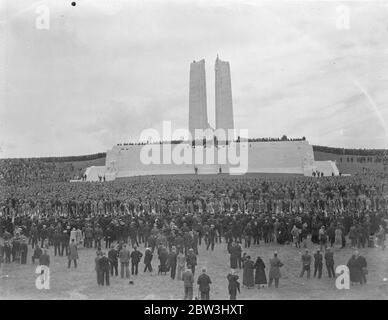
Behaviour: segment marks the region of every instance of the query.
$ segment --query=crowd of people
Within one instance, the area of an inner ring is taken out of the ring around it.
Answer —
[[[145,273],[153,271],[152,261],[155,255],[158,260],[158,274],[169,273],[172,279],[183,280],[186,299],[193,299],[193,286],[200,246],[205,242],[205,249],[210,251],[221,244],[227,246],[232,271],[226,276],[230,298],[235,299],[240,286],[235,269],[243,268],[243,287],[249,287],[267,285],[264,261],[259,256],[256,260],[244,254],[244,250],[263,243],[269,245],[273,243],[306,248],[307,239],[320,248],[314,255],[314,275],[321,277],[323,260],[330,276],[334,276],[332,259],[329,248],[340,249],[349,246],[355,249],[378,246],[383,249],[387,227],[388,197],[384,190],[384,180],[374,176],[358,175],[343,177],[323,177],[319,178],[295,176],[277,177],[262,176],[199,178],[144,177],[107,182],[59,183],[34,184],[19,187],[7,186],[0,191],[0,255],[2,264],[17,263],[26,264],[29,245],[32,251],[32,263],[36,260],[45,265],[49,264],[48,248],[52,246],[54,255],[68,256],[68,267],[77,267],[78,251],[79,246],[96,250],[95,267],[98,285],[109,285],[109,276],[117,275],[120,266],[120,277],[130,278],[129,265],[131,261],[131,273],[136,275],[139,271],[139,264],[143,258]],[[348,263],[353,282],[365,283],[366,265],[356,252]],[[282,262],[275,252],[269,266],[268,285],[278,287]],[[211,281],[204,268],[197,281],[201,298],[208,299]],[[306,251],[302,258],[302,277],[306,271],[309,278],[312,258]],[[139,250],[140,245],[145,247],[144,253]]]

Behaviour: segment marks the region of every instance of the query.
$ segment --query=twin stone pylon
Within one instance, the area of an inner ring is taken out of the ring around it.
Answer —
[[[207,112],[206,78],[205,69],[205,60],[203,59],[199,61],[193,61],[190,65],[189,109],[189,130],[193,140],[202,138],[195,136],[195,130],[198,129],[202,130],[211,129],[208,121]],[[229,129],[234,129],[233,106],[232,99],[231,82],[230,67],[229,62],[219,60],[218,54],[215,63],[215,104],[216,134],[218,138],[218,132],[223,132],[227,134]],[[234,138],[220,135],[221,139],[222,140],[226,139],[231,140]]]

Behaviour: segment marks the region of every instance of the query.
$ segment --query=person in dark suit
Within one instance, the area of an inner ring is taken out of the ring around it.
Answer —
[[[135,244],[134,248],[134,252],[133,250],[130,255],[131,259],[131,274],[134,275],[134,274],[137,275],[138,273],[138,265],[143,255],[140,251],[137,250],[137,246]]]
[[[361,268],[361,280],[362,278],[361,284],[366,284],[367,282],[366,276],[368,272],[367,269],[367,262],[365,258],[357,252],[357,262],[358,264]]]
[[[203,268],[202,270],[202,274],[198,277],[197,282],[198,286],[199,284],[199,289],[201,300],[210,300],[210,284],[212,283],[210,278],[206,273],[206,268]]]
[[[232,272],[227,275],[228,283],[228,292],[230,296],[230,300],[236,300],[237,292],[241,293],[240,292],[240,283],[238,282],[239,276],[238,278],[237,271],[232,270],[230,271]]]
[[[32,258],[32,262],[33,264],[35,263],[35,259],[38,259],[38,261],[43,253],[42,249],[40,248],[38,244],[36,244],[35,247],[33,254],[31,258]]]
[[[307,273],[307,278],[310,278],[310,270],[312,258],[308,250],[305,250],[305,252],[302,256],[301,258],[302,262],[302,269],[300,275],[301,279],[303,277],[305,270]]]
[[[101,284],[101,271],[99,263],[99,261],[101,257],[101,253],[98,251],[96,252],[95,265],[95,269],[96,273],[97,283],[100,287]]]
[[[186,256],[187,265],[190,265],[191,267],[192,273],[194,277],[195,272],[195,268],[197,264],[197,258],[195,254],[193,249],[189,249],[189,251],[187,257]]]
[[[112,277],[114,273],[116,277],[117,275],[118,277],[118,251],[116,250],[114,245],[112,243],[111,248],[108,253],[108,258],[110,261],[110,271]]]
[[[27,262],[28,246],[27,242],[25,238],[22,238],[22,240],[20,246],[21,262],[21,264],[26,264]]]
[[[102,252],[102,255],[98,262],[100,270],[100,276],[101,274],[100,283],[103,287],[104,285],[104,281],[107,287],[108,286],[110,285],[109,281],[110,265],[110,261],[106,256],[105,252]]]
[[[323,260],[323,256],[320,251],[319,248],[316,253],[314,255],[314,277],[316,277],[318,271],[318,278],[319,280],[322,276]]]
[[[193,296],[193,286],[194,278],[193,274],[191,270],[191,266],[189,265],[188,264],[186,271],[183,273],[182,278],[183,282],[184,280],[184,300],[192,300]]]
[[[324,259],[325,257],[325,262],[328,273],[329,278],[335,278],[334,263],[334,254],[329,247],[328,249],[327,247],[325,254]]]
[[[269,280],[268,287],[271,287],[273,280],[275,280],[275,288],[278,288],[279,283],[279,279],[281,278],[280,268],[284,265],[283,264],[278,257],[277,251],[276,253],[275,251],[274,256],[271,260],[270,258],[270,263]]]
[[[78,249],[76,244],[75,243],[75,239],[72,239],[71,243],[69,245],[68,265],[68,268],[72,267],[71,266],[71,262],[74,261],[74,267],[77,268],[77,259],[79,258],[78,255]]]
[[[47,249],[44,249],[44,251],[42,255],[40,256],[39,261],[39,265],[44,265],[48,267],[49,267],[50,263],[50,258],[47,252]]]
[[[152,267],[151,263],[153,256],[151,249],[152,248],[146,248],[144,259],[144,263],[145,265],[144,270],[144,274],[147,270],[151,272],[152,272]]]
[[[172,249],[168,256],[167,262],[171,272],[171,278],[174,279],[175,279],[177,264],[177,255],[175,247],[172,247]]]

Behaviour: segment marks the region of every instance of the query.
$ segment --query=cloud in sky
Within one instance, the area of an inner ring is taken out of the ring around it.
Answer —
[[[213,1],[161,1],[79,0],[74,8],[69,1],[54,1],[13,0],[3,3],[0,28],[1,36],[5,39],[0,44],[2,70],[0,104],[0,157],[18,157],[85,154],[107,150],[117,143],[137,140],[142,130],[152,127],[161,130],[163,120],[171,120],[175,128],[186,128],[188,124],[189,63],[205,57],[206,66],[209,120],[214,124],[214,62],[217,53],[231,64],[233,98],[236,128],[248,129],[250,137],[262,137],[287,135],[297,137],[306,136],[312,144],[349,147],[387,148],[388,100],[388,8],[384,2],[282,1],[261,2]],[[50,11],[50,30],[35,29],[35,21],[38,16],[35,10],[38,5],[47,5]],[[350,10],[350,30],[336,29],[337,10],[338,5],[346,5]]]

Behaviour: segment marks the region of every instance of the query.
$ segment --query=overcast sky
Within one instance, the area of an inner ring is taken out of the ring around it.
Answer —
[[[188,114],[189,65],[192,60],[206,59],[206,67],[209,122],[214,125],[214,64],[217,52],[221,59],[230,62],[236,129],[248,129],[251,137],[278,137],[284,134],[293,137],[305,136],[313,144],[344,147],[388,148],[388,6],[382,1],[359,2],[309,1],[157,1],[79,0],[74,8],[69,0],[34,1],[30,0],[0,0],[1,24],[0,59],[0,157],[20,157],[78,155],[105,151],[117,143],[138,140],[142,129],[153,128],[160,130],[164,120],[171,120],[174,128],[188,128]],[[36,29],[36,7],[46,5],[50,11],[50,30]],[[337,7],[344,3],[350,10],[350,29],[341,31],[337,27]]]

